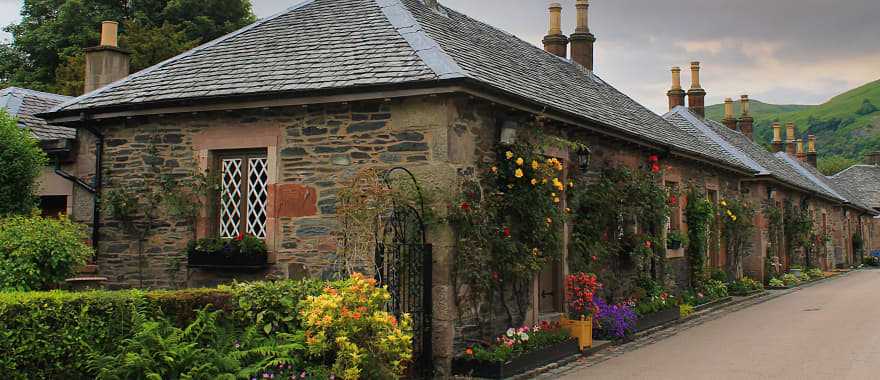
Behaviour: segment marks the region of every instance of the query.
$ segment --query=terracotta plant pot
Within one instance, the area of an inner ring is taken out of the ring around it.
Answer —
[[[583,351],[593,346],[592,331],[593,333],[592,324],[592,317],[581,316],[581,320],[574,320],[570,319],[565,316],[562,316],[560,322],[561,326],[568,331],[572,337],[577,338],[580,350]]]

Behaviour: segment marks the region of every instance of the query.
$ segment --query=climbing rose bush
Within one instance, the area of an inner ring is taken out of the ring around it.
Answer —
[[[83,226],[72,222],[63,216],[57,219],[34,216],[29,217],[13,216],[0,220],[0,290],[42,290],[57,284],[74,275],[93,253],[92,249],[83,242],[87,239]]]
[[[357,379],[398,378],[412,358],[412,342],[413,338],[410,315],[404,315],[401,321],[383,309],[391,297],[387,289],[376,287],[376,281],[355,273],[351,278],[325,288],[323,294],[309,297],[301,303],[301,315],[309,356],[327,359],[335,376],[342,379]]]

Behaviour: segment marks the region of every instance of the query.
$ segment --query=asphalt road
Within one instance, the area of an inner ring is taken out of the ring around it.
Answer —
[[[852,272],[847,276],[818,284],[730,314],[684,331],[658,342],[567,375],[563,379],[842,379],[880,379],[880,270]]]

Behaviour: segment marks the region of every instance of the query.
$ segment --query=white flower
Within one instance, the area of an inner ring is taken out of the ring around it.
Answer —
[[[523,332],[524,333],[520,333],[520,340],[524,342],[528,341],[529,337],[529,335],[528,334]]]
[[[513,338],[516,333],[515,329],[513,328],[509,328],[506,333],[507,336]]]

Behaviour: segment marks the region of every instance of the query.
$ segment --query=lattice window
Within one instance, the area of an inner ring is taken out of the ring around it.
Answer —
[[[242,177],[242,159],[222,159],[222,173],[220,205],[220,237],[230,238],[238,236],[240,232],[239,226],[241,221]]]
[[[266,238],[266,228],[267,214],[266,210],[268,190],[267,189],[268,175],[266,165],[267,161],[266,158],[249,158],[248,197],[247,224],[247,232],[259,238]]]
[[[266,238],[267,230],[268,167],[265,152],[221,152],[218,158],[219,170],[221,177],[221,187],[218,217],[219,236],[225,238],[234,238],[244,233],[260,238]]]

